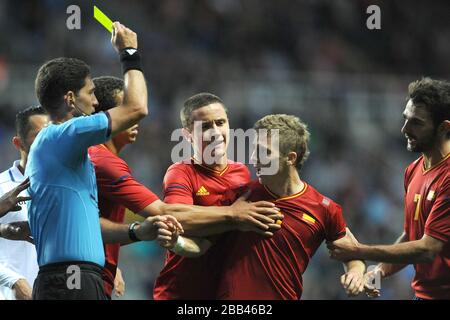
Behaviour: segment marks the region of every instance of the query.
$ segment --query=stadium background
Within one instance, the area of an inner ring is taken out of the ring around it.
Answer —
[[[257,118],[270,113],[288,113],[297,115],[307,122],[312,133],[311,154],[302,173],[303,178],[325,194],[342,204],[348,224],[362,243],[391,243],[401,234],[403,225],[403,172],[407,164],[417,156],[406,151],[405,142],[400,133],[407,83],[424,75],[447,79],[450,72],[450,24],[448,20],[449,4],[445,1],[428,1],[286,0],[272,1],[250,0],[194,0],[134,1],[95,1],[107,15],[122,22],[138,33],[149,89],[150,116],[141,123],[140,135],[136,144],[126,149],[123,156],[141,181],[161,196],[161,180],[170,162],[170,151],[175,142],[169,142],[172,130],[179,127],[178,113],[184,99],[197,92],[208,91],[221,95],[229,109],[232,128],[249,128]],[[14,115],[18,110],[37,103],[34,93],[34,78],[40,63],[58,56],[71,56],[80,58],[91,64],[93,75],[121,75],[118,59],[110,44],[107,32],[92,19],[92,1],[32,0],[22,1],[0,0],[0,169],[5,171],[18,156],[11,144]],[[164,252],[153,243],[140,243],[122,248],[120,263],[126,282],[126,299],[150,299],[154,280],[162,266]],[[329,258],[323,245],[314,257],[304,277],[304,299],[346,299],[339,282],[342,266]],[[382,299],[411,299],[410,281],[414,270],[409,267],[382,284]],[[80,5],[82,15],[81,30],[68,30],[66,26],[66,8],[72,4]],[[366,29],[366,7],[375,3],[381,7],[381,30]]]

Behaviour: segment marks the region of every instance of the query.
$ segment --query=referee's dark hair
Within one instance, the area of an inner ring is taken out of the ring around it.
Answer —
[[[111,76],[103,76],[92,79],[94,83],[95,87],[94,93],[98,101],[98,105],[96,108],[96,112],[103,111],[116,107],[119,103],[117,98],[117,94],[124,90],[124,81],[119,78]]]
[[[84,61],[74,58],[61,57],[49,61],[40,67],[35,82],[35,86],[36,94],[41,105],[50,115],[58,114],[59,110],[63,103],[64,96],[68,91],[72,91],[76,94],[78,94],[85,84],[86,77],[90,75],[90,68]]]
[[[15,125],[16,133],[19,138],[24,141],[25,141],[26,138],[30,130],[30,122],[29,120],[31,116],[38,115],[45,115],[47,114],[45,110],[40,106],[32,106],[20,111],[16,114]]]

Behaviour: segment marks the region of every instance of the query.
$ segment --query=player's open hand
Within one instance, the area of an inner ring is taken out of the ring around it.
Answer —
[[[357,254],[359,246],[358,242],[348,228],[346,228],[346,236],[338,240],[331,243],[326,243],[329,250],[330,257],[333,259],[345,262],[350,260],[359,259]]]
[[[13,222],[6,224],[1,224],[0,227],[0,237],[10,240],[23,241],[27,241],[34,244],[33,240],[29,226],[28,221],[19,221],[17,222]]]
[[[281,222],[284,217],[280,212],[280,210],[272,203],[267,201],[249,202],[247,199],[250,193],[248,191],[247,193],[235,201],[231,206],[233,213],[233,218],[237,229],[241,231],[252,231],[267,237],[273,236],[273,233],[281,228]]]
[[[118,52],[126,48],[131,48],[138,49],[137,34],[119,22],[114,22],[112,36],[111,41],[114,48]]]
[[[348,272],[343,275],[342,275],[340,280],[342,285],[346,292],[346,293],[349,297],[353,297],[358,295],[364,291],[365,280],[364,276],[364,272],[354,271],[348,271]]]
[[[19,196],[19,194],[30,186],[29,178],[26,179],[16,187],[3,195],[0,199],[0,217],[4,216],[7,212],[12,211],[20,211],[21,209],[20,203],[32,199],[28,196]]]

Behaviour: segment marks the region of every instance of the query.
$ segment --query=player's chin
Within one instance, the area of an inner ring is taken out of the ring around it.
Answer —
[[[128,142],[131,144],[135,142],[136,142],[137,138],[137,135],[133,135],[128,137]]]
[[[416,144],[408,143],[407,146],[407,150],[411,152],[422,152],[422,148]]]
[[[225,156],[226,152],[226,150],[225,149],[220,147],[221,148],[218,148],[214,149],[211,153],[212,156],[216,158],[221,158]]]

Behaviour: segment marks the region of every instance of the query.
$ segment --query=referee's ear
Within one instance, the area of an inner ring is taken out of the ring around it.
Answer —
[[[15,136],[12,139],[12,143],[17,150],[19,151],[24,150],[24,147],[22,142],[20,138],[21,137]]]

